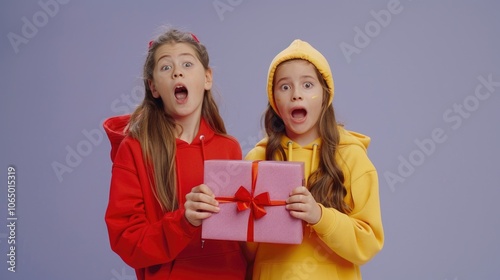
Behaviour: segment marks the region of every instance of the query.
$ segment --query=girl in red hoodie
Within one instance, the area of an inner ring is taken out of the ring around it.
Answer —
[[[211,93],[212,77],[207,50],[193,34],[171,29],[150,43],[143,71],[145,94],[144,100],[131,115],[115,117],[105,120],[104,127],[112,145],[111,156],[113,163],[109,202],[105,216],[111,247],[126,263],[135,269],[138,280],[165,279],[245,279],[246,262],[237,242],[210,240],[201,240],[200,228],[201,220],[211,215],[203,211],[204,204],[197,201],[197,197],[186,197],[193,187],[203,188],[203,161],[210,159],[241,159],[241,148],[235,139],[227,135],[224,124]]]

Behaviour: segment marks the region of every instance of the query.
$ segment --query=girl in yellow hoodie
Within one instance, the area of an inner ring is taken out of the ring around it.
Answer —
[[[366,150],[371,139],[361,134],[349,131],[336,123],[332,102],[334,94],[334,84],[329,64],[323,55],[306,42],[300,40],[296,40],[274,58],[269,68],[267,89],[269,102],[264,121],[267,137],[261,141],[246,156],[246,160],[273,160],[300,161],[305,163],[306,185],[294,189],[287,200],[286,208],[293,217],[303,220],[305,227],[303,243],[299,245],[260,243],[249,243],[250,255],[254,259],[253,279],[361,279],[360,266],[374,257],[383,247],[384,238],[380,208],[377,171],[368,157]]]

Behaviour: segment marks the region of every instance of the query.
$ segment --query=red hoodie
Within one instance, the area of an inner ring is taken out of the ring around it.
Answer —
[[[246,263],[237,242],[228,241],[204,240],[202,245],[200,227],[193,227],[184,216],[185,195],[194,187],[203,182],[203,161],[209,159],[242,159],[242,153],[238,142],[233,138],[216,134],[202,118],[197,136],[190,145],[177,138],[176,144],[177,184],[179,196],[179,209],[171,212],[163,213],[156,199],[148,178],[152,178],[152,172],[146,168],[139,141],[131,137],[124,135],[123,131],[131,116],[112,117],[104,122],[104,127],[111,143],[111,158],[113,163],[109,202],[105,216],[111,247],[127,264],[135,269],[138,280],[165,279],[245,279]]]

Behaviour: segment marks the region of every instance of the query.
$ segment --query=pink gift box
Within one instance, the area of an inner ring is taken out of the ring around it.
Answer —
[[[204,167],[204,183],[211,188],[219,202],[220,212],[204,220],[202,226],[202,239],[210,239],[244,241],[295,244],[301,244],[303,236],[302,221],[292,217],[285,208],[284,203],[293,189],[304,184],[304,165],[300,162],[268,161],[220,160],[206,160]],[[255,185],[251,186],[254,174]]]

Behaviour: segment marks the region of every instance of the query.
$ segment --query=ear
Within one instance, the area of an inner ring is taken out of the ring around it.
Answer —
[[[158,92],[157,92],[153,81],[152,80],[148,80],[148,83],[150,91],[151,91],[154,98],[159,98],[160,96]]]
[[[213,82],[212,69],[210,68],[206,70],[205,71],[205,82],[204,89],[206,90],[210,90],[212,87]]]

